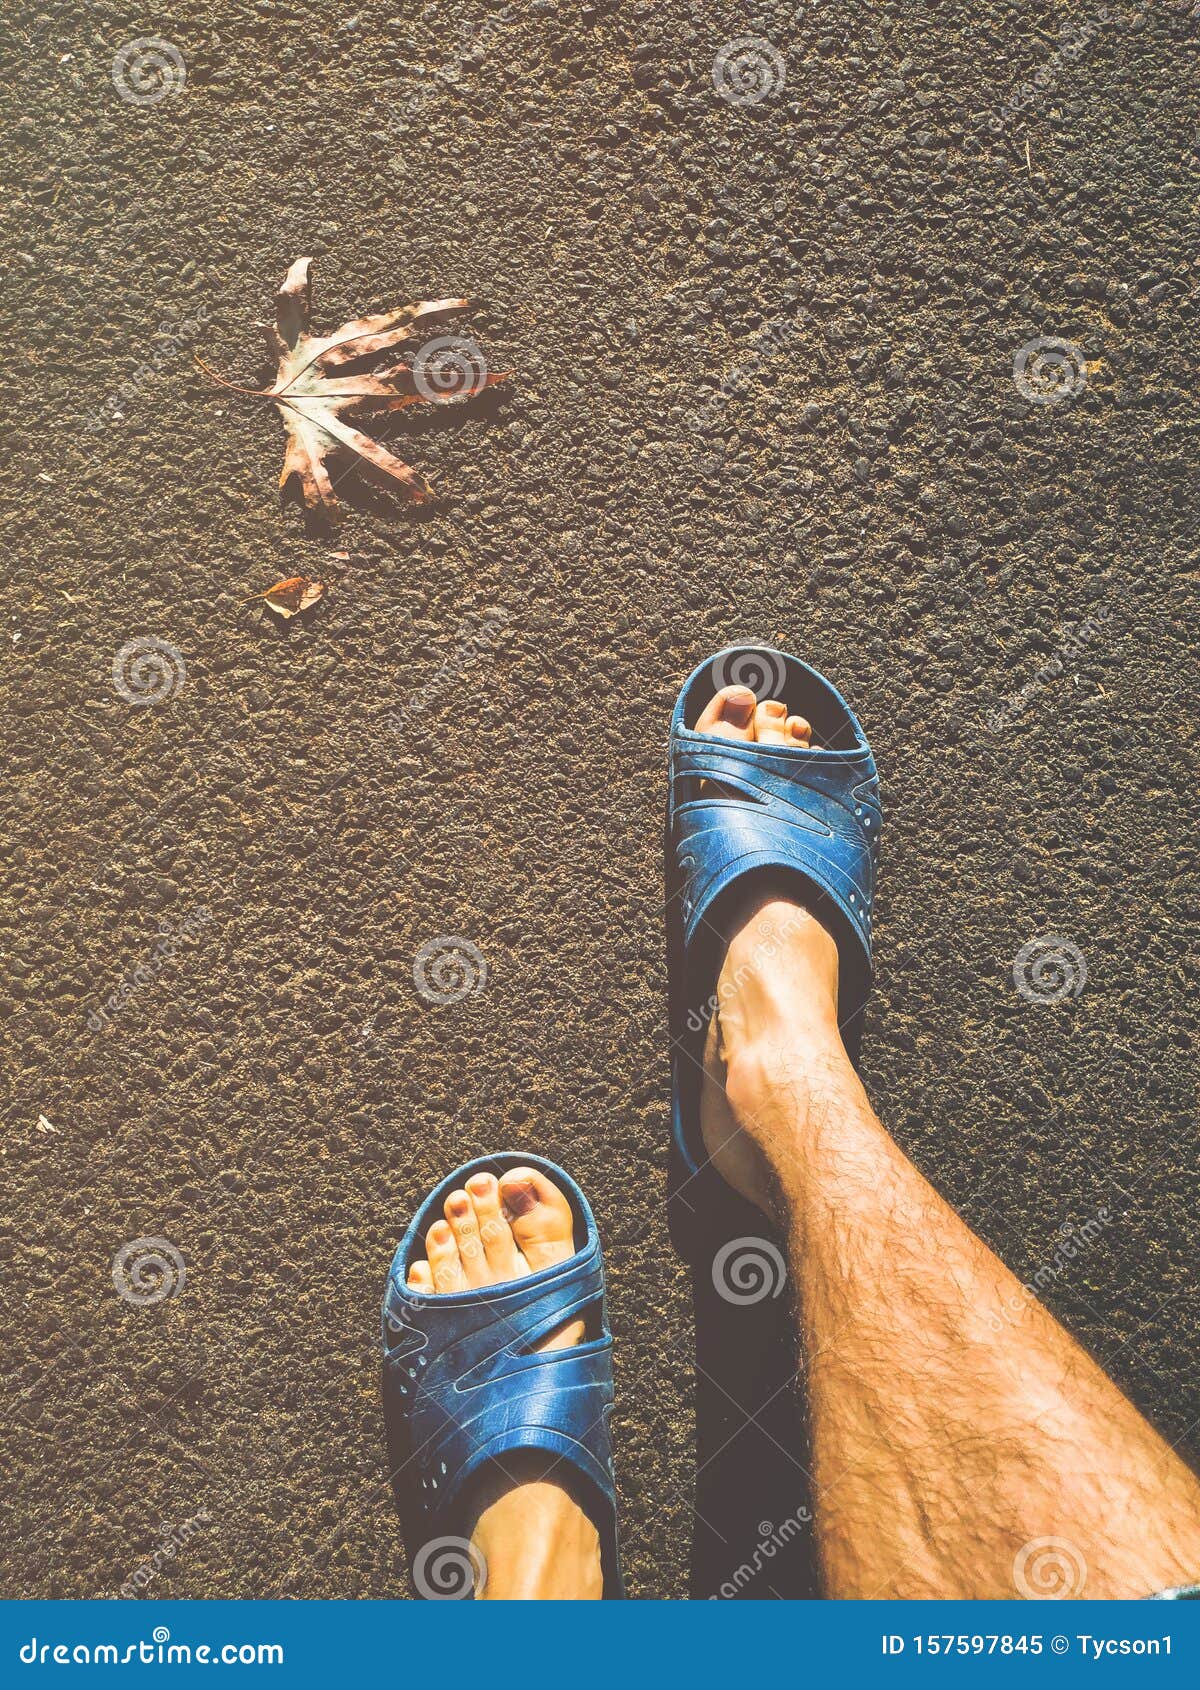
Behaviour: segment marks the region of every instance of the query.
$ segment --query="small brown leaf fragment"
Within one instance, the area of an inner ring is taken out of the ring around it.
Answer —
[[[292,264],[275,298],[275,324],[266,335],[279,364],[273,387],[255,392],[225,381],[198,359],[199,366],[226,388],[276,403],[289,437],[280,481],[281,497],[297,496],[304,505],[334,515],[339,511],[331,468],[349,461],[367,479],[417,504],[428,500],[431,491],[424,479],[395,453],[350,422],[424,403],[460,402],[509,377],[508,372],[490,373],[475,343],[448,336],[435,343],[452,378],[449,385],[432,362],[426,371],[420,362],[424,347],[418,347],[415,363],[402,359],[380,370],[366,367],[370,361],[426,338],[427,327],[469,309],[469,300],[458,298],[425,301],[347,323],[327,337],[310,333],[312,259],[302,257]]]
[[[280,343],[280,357],[295,346],[300,337],[308,331],[310,312],[311,288],[310,273],[312,259],[302,257],[291,266],[276,296],[276,327]]]
[[[270,609],[285,619],[289,619],[317,603],[327,589],[324,582],[299,576],[280,581],[259,595]]]

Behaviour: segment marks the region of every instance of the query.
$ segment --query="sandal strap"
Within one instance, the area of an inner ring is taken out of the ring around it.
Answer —
[[[869,964],[877,845],[882,814],[874,759],[868,746],[845,752],[766,747],[696,733],[680,725],[673,730],[671,761],[675,865],[680,881],[685,944],[689,946],[712,904],[742,875],[763,867],[794,869],[834,902],[845,917]],[[719,783],[724,792],[699,795],[700,780]]]

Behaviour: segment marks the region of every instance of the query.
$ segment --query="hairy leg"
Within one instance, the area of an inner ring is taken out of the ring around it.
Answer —
[[[792,902],[766,900],[750,911],[728,946],[707,1053],[703,1127],[709,1152],[728,1180],[775,1218],[786,1238],[810,1389],[818,1539],[826,1591],[831,1597],[996,1597],[1061,1593],[1093,1597],[1137,1597],[1200,1578],[1200,1483],[1105,1374],[938,1195],[882,1128],[845,1053],[837,1028],[837,954],[832,938],[812,916]]]

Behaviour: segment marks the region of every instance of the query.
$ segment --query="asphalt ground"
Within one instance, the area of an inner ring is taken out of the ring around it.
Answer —
[[[1,1548],[6,1596],[386,1596],[406,1588],[380,1427],[376,1318],[389,1253],[424,1190],[480,1150],[522,1146],[568,1163],[598,1212],[610,1268],[623,1538],[632,1595],[685,1596],[695,1525],[695,1349],[687,1273],[664,1236],[667,1086],[661,844],[665,726],[677,686],[698,660],[732,640],[784,645],[835,678],[872,736],[887,807],[865,1074],[883,1118],[909,1154],[1191,1459],[1198,1421],[1193,952],[1196,934],[1193,588],[1198,564],[1195,361],[1198,20],[1181,4],[682,6],[178,4],[154,11],[13,3],[0,28],[7,189],[0,212],[6,379],[3,987],[6,1051],[4,1257],[11,1523]],[[391,441],[439,491],[420,518],[345,488],[337,537],[311,532],[274,495],[285,437],[273,412],[209,384],[190,352],[247,386],[270,379],[256,323],[299,255],[313,254],[317,326],[429,296],[471,295],[470,335],[510,383],[470,406],[394,419]],[[248,596],[296,573],[330,583],[316,612],[285,626]],[[474,989],[438,1004],[413,979],[422,946],[463,939],[440,973]],[[123,48],[151,35],[173,51],[139,67]],[[146,1238],[167,1269],[130,1278]],[[124,650],[149,638],[167,645],[139,668]]]

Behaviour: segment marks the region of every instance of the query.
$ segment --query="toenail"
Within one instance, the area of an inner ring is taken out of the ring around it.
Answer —
[[[459,1215],[463,1215],[468,1211],[469,1205],[465,1196],[461,1194],[457,1194],[450,1199],[450,1207],[452,1212]]]
[[[490,1188],[491,1182],[490,1176],[486,1174],[477,1174],[468,1181],[468,1188],[479,1195],[486,1195]]]
[[[504,1201],[506,1206],[513,1215],[519,1217],[529,1213],[537,1204],[538,1200],[535,1189],[528,1182],[506,1187],[504,1194]]]
[[[724,695],[722,713],[725,718],[736,725],[747,726],[752,718],[756,703],[756,697],[750,689],[744,688]]]

